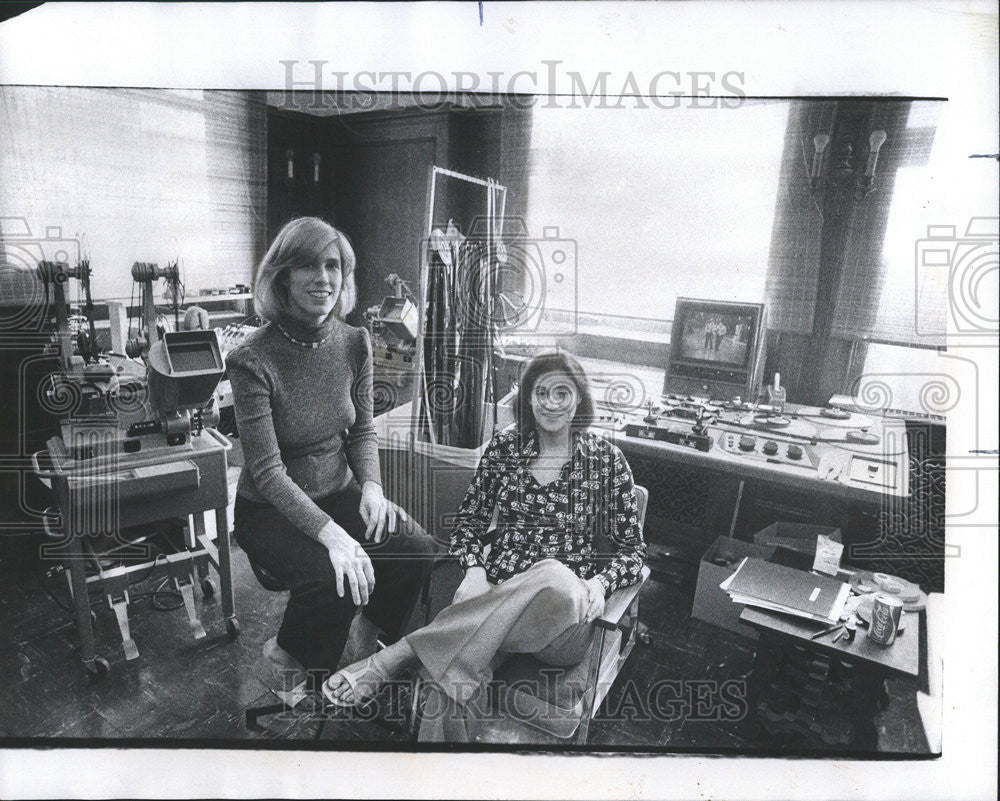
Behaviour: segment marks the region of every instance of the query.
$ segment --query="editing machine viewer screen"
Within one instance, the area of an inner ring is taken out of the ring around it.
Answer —
[[[181,345],[173,345],[169,350],[169,354],[174,373],[185,373],[198,371],[218,369],[222,366],[218,363],[215,350],[207,343],[192,343]]]

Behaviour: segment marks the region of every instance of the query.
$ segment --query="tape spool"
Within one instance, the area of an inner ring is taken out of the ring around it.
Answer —
[[[925,607],[926,597],[918,585],[900,577],[883,573],[873,573],[859,569],[850,579],[852,590],[861,595],[866,595],[878,592],[882,592],[899,598],[903,602],[905,611],[916,611]]]
[[[846,431],[845,438],[849,443],[874,445],[879,443],[880,438],[876,435],[866,431],[854,430]]]
[[[915,584],[899,577],[881,573],[874,573],[872,577],[875,583],[878,584],[882,591],[896,596],[905,602],[912,602],[918,600],[920,596],[920,588]]]
[[[845,420],[849,419],[851,416],[850,412],[845,410],[833,407],[825,407],[820,410],[821,416],[832,419]]]

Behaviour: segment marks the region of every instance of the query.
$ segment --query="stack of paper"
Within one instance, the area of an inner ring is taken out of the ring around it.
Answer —
[[[768,609],[831,624],[836,623],[840,618],[850,591],[849,585],[832,577],[815,574],[748,556],[741,563],[734,574],[720,584],[720,588],[727,592],[734,602]]]

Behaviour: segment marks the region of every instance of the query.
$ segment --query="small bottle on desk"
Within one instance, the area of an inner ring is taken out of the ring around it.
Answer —
[[[775,411],[779,414],[783,413],[786,396],[785,388],[780,383],[780,373],[775,372],[773,384],[767,387],[767,401],[769,406],[773,407]]]

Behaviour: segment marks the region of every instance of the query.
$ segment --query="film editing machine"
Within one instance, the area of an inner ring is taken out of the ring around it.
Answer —
[[[210,563],[219,575],[223,613],[230,638],[238,635],[231,578],[227,507],[227,453],[232,444],[213,427],[219,419],[213,396],[225,369],[215,330],[158,332],[151,299],[151,282],[164,274],[153,265],[137,262],[132,275],[145,284],[145,340],[140,348],[145,364],[120,354],[96,355],[93,346],[74,354],[66,319],[64,285],[68,278],[78,278],[89,291],[89,263],[75,267],[43,261],[38,269],[42,280],[55,286],[58,370],[52,377],[49,401],[62,412],[61,435],[50,438],[46,449],[33,455],[35,473],[52,488],[59,509],[46,510],[46,526],[59,542],[46,545],[42,555],[60,560],[67,568],[84,666],[93,677],[103,676],[110,666],[96,652],[90,605],[90,586],[96,585],[117,617],[126,659],[136,659],[139,650],[130,633],[128,614],[130,585],[158,570],[164,571],[183,602],[193,637],[206,637],[195,603],[194,587],[198,582],[206,598],[217,590],[207,571]],[[185,517],[184,540],[149,560],[150,549],[135,527]],[[130,562],[107,568],[109,554],[130,554]],[[213,541],[204,514],[213,510],[217,545]],[[58,532],[48,521],[59,518]]]
[[[908,496],[908,457],[904,424],[855,406],[850,398],[837,396],[826,408],[786,405],[785,392],[776,373],[771,384],[761,389],[766,308],[761,304],[723,302],[680,298],[677,302],[662,397],[625,416],[622,427],[631,447],[653,456],[672,458],[739,477],[772,481],[874,504],[883,496]]]

